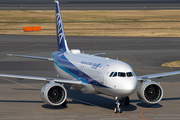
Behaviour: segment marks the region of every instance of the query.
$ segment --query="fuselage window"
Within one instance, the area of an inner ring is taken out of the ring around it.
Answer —
[[[130,72],[128,72],[126,73],[128,77],[132,77],[134,75]]]
[[[118,72],[118,76],[121,77],[126,77],[126,74],[122,72]]]
[[[108,76],[111,77],[112,76],[114,72],[113,72]]]
[[[117,76],[117,72],[116,71],[113,75],[113,77],[116,77]]]

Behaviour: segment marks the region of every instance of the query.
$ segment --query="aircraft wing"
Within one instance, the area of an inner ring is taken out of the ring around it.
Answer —
[[[54,61],[54,59],[52,58],[41,57],[31,56],[22,55],[10,54],[6,54],[9,56],[21,57],[25,58],[29,58],[36,59],[45,60]]]
[[[15,75],[4,74],[0,74],[0,78],[1,77],[16,78],[21,80],[26,79],[34,80],[43,81],[53,81],[59,83],[73,85],[82,85],[82,81],[77,80],[73,80],[61,79],[49,78],[41,77],[29,76]]]
[[[138,80],[141,80],[153,78],[161,78],[161,77],[173,75],[180,74],[180,71],[174,71],[172,72],[160,73],[147,75],[139,76],[138,75]]]

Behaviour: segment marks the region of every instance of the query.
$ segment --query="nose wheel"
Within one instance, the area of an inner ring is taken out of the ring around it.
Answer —
[[[115,97],[116,103],[116,105],[114,109],[115,113],[122,113],[122,102],[124,102],[125,106],[129,106],[129,97],[128,96],[124,98]]]
[[[117,97],[115,97],[116,103],[116,105],[114,109],[115,113],[122,113],[122,99]]]

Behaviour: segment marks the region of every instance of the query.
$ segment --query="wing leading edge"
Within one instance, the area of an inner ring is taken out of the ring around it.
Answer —
[[[140,80],[148,79],[153,78],[160,78],[161,77],[173,75],[180,74],[180,71],[175,71],[171,72],[161,73],[146,75],[140,76],[139,75],[137,79]]]
[[[18,79],[27,79],[41,81],[46,81],[50,82],[53,81],[59,83],[65,84],[76,85],[82,85],[82,81],[77,80],[73,80],[61,79],[49,78],[41,77],[29,76],[15,75],[4,74],[0,74],[0,77],[17,78]]]
[[[7,54],[8,56],[21,57],[25,58],[38,59],[43,60],[54,61],[54,59],[52,58],[41,57],[33,56],[20,55],[12,54]]]

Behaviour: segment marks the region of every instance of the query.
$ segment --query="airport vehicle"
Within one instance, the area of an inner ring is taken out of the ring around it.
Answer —
[[[169,72],[156,74],[146,75],[140,76],[136,76],[132,68],[126,63],[122,61],[105,58],[98,56],[105,53],[100,53],[91,55],[82,53],[79,49],[75,49],[69,50],[66,40],[60,11],[59,6],[59,2],[55,0],[56,12],[56,21],[57,41],[58,51],[52,53],[52,58],[39,57],[22,55],[8,54],[8,55],[12,56],[30,58],[50,61],[54,63],[54,67],[58,74],[60,76],[65,79],[47,78],[42,77],[26,76],[18,75],[0,74],[1,77],[6,77],[22,79],[27,79],[44,81],[45,83],[41,90],[41,97],[44,102],[53,106],[57,106],[61,105],[66,108],[67,90],[72,88],[83,93],[90,94],[97,94],[99,93],[108,95],[114,97],[116,101],[116,105],[114,109],[116,113],[122,112],[122,101],[127,107],[129,104],[129,97],[137,89],[137,94],[140,100],[147,103],[152,104],[158,103],[162,99],[163,95],[163,90],[159,83],[149,80],[152,78],[157,78],[171,75],[180,74],[180,71]],[[137,83],[140,82],[140,84],[137,88]]]

